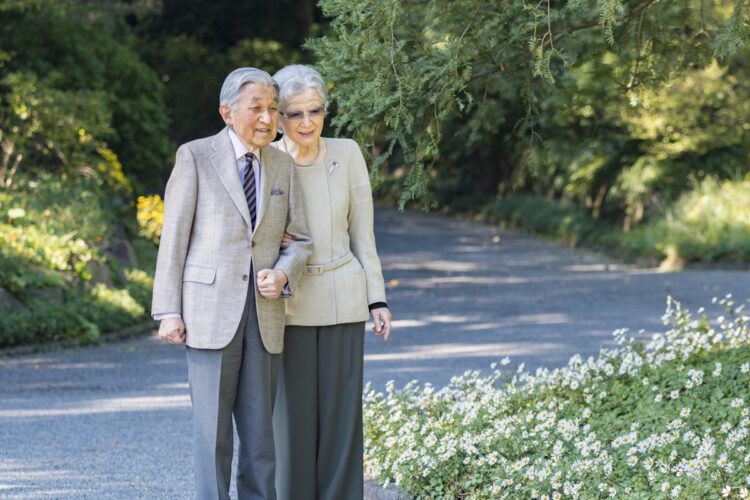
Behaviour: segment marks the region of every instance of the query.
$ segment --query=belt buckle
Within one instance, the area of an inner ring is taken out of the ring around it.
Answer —
[[[307,269],[307,274],[315,275],[319,275],[323,274],[323,266],[308,266]]]

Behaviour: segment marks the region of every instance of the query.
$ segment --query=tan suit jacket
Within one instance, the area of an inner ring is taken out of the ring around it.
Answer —
[[[315,246],[294,296],[286,302],[287,325],[318,326],[366,321],[369,315],[368,304],[386,301],[384,281],[375,243],[373,199],[367,166],[357,142],[349,139],[324,138],[325,156],[321,161],[312,165],[295,167],[302,191],[302,197],[309,230]]]
[[[178,149],[174,168],[166,187],[163,230],[160,243],[153,291],[152,314],[180,313],[186,326],[187,344],[193,348],[216,349],[226,347],[237,332],[249,290],[254,290],[261,337],[265,347],[271,354],[283,351],[283,332],[285,324],[285,299],[267,300],[260,295],[255,284],[255,277],[250,275],[251,265],[255,272],[265,268],[280,269],[286,273],[293,294],[312,249],[312,243],[308,235],[300,192],[291,157],[273,147],[262,148],[259,152],[263,175],[262,209],[255,231],[251,230],[249,210],[240,179],[228,130],[224,129],[215,136],[199,139],[183,145]],[[280,250],[280,243],[285,230],[296,240],[284,250]]]

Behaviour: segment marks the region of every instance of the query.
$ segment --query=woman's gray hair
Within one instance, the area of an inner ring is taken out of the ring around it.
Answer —
[[[314,90],[326,108],[328,105],[328,96],[326,84],[320,73],[310,66],[295,64],[286,66],[275,73],[273,78],[277,83],[279,87],[279,105],[283,109],[289,100],[299,94],[309,89]]]
[[[243,87],[248,84],[253,84],[266,85],[275,89],[277,96],[279,93],[279,86],[267,72],[259,69],[248,67],[242,67],[232,71],[225,79],[220,92],[220,106],[225,106],[233,107],[241,96]]]

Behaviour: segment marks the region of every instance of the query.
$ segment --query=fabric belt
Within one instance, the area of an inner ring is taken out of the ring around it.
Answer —
[[[315,275],[322,274],[340,267],[350,262],[353,258],[353,254],[350,252],[345,255],[329,263],[321,265],[309,265],[305,267],[304,274],[310,274]]]

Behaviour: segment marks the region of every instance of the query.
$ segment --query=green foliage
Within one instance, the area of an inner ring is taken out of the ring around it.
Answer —
[[[61,165],[88,166],[95,168],[98,161],[110,166],[117,164],[107,145],[115,152],[130,177],[146,183],[160,179],[171,148],[167,140],[167,118],[162,96],[163,84],[129,46],[130,41],[120,22],[108,12],[84,7],[75,2],[56,2],[49,0],[34,0],[26,2],[5,2],[0,9],[0,53],[5,55],[2,59],[3,72],[9,75],[2,82],[0,109],[3,118],[2,139],[15,145],[12,155],[24,154],[24,162],[35,167],[55,168]]]
[[[380,191],[394,193],[393,182],[400,183],[400,204],[416,198],[432,207],[434,194],[438,203],[455,211],[485,206],[486,215],[573,243],[592,244],[639,257],[683,256],[687,259],[737,260],[747,245],[741,223],[725,227],[731,236],[719,237],[720,230],[688,244],[689,230],[679,240],[656,228],[673,203],[708,179],[741,180],[750,168],[750,68],[747,64],[748,2],[742,0],[671,2],[616,0],[576,0],[568,2],[405,1],[323,0],[320,5],[331,20],[332,33],[309,43],[324,76],[330,81],[337,106],[336,127],[365,144],[375,144],[374,180],[384,177],[377,169],[388,164],[391,171]],[[501,199],[487,207],[485,199],[499,195]],[[710,241],[720,246],[709,250]]]
[[[167,37],[154,39],[146,38],[139,41],[140,54],[161,74],[165,84],[165,100],[171,112],[172,122],[169,135],[175,142],[180,143],[216,133],[224,125],[218,113],[219,90],[226,75],[237,67],[252,66],[261,68],[272,73],[286,64],[297,62],[301,59],[301,53],[275,41],[256,38],[239,40],[230,47],[219,50],[187,34],[180,34]]]
[[[582,244],[593,246],[600,245],[616,237],[611,228],[607,225],[593,219],[585,210],[571,203],[559,202],[536,196],[518,195],[510,197],[499,198],[484,205],[480,213],[483,218],[494,223],[499,223],[514,228],[522,228],[530,232],[551,237],[570,245],[575,246]]]
[[[150,289],[147,295],[142,288],[143,280],[137,285],[141,290],[139,298],[149,300],[146,304],[139,302],[126,290],[114,290],[100,284],[93,287],[84,289],[62,301],[53,301],[36,299],[28,301],[25,309],[0,315],[0,349],[20,345],[65,340],[85,344],[98,340],[101,334],[119,330],[145,318],[145,308],[150,306]]]
[[[107,243],[124,237],[123,218],[132,217],[132,212],[99,176],[43,173],[31,178],[24,174],[19,176],[12,189],[0,191],[0,271],[0,288],[14,295],[23,305],[19,310],[2,311],[0,315],[0,348],[58,340],[70,340],[84,343],[94,341],[102,334],[123,328],[147,317],[146,308],[150,307],[152,280],[147,272],[137,269],[123,269],[107,255]],[[155,250],[152,242],[142,242],[138,253],[143,267],[153,273]]]
[[[697,189],[685,194],[665,213],[663,217],[641,227],[632,233],[624,235],[621,239],[622,248],[629,253],[640,255],[652,253],[664,258],[679,259],[689,262],[719,262],[744,263],[750,259],[750,181],[733,182],[729,181],[719,182],[708,179],[700,184]]]
[[[750,181],[718,181],[708,178],[700,183],[695,189],[687,192],[665,211],[632,231],[624,233],[609,225],[593,218],[583,208],[568,202],[550,200],[539,196],[515,195],[484,202],[478,212],[483,219],[512,228],[520,228],[574,246],[582,245],[606,251],[624,258],[651,262],[662,260],[667,268],[680,267],[690,263],[703,262],[744,263],[750,259]],[[468,212],[477,210],[474,202]]]
[[[748,497],[750,414],[747,385],[750,380],[750,335],[744,310],[728,296],[720,302],[728,313],[712,321],[705,315],[695,317],[670,299],[664,319],[667,331],[644,345],[621,330],[614,333],[619,347],[602,350],[597,358],[572,357],[566,368],[551,370],[541,368],[533,375],[519,368],[515,374],[496,370],[485,378],[477,372],[468,372],[440,391],[411,384],[399,391],[389,385],[386,395],[370,391],[365,398],[365,462],[367,471],[384,482],[397,481],[412,496],[422,498],[689,498]]]

